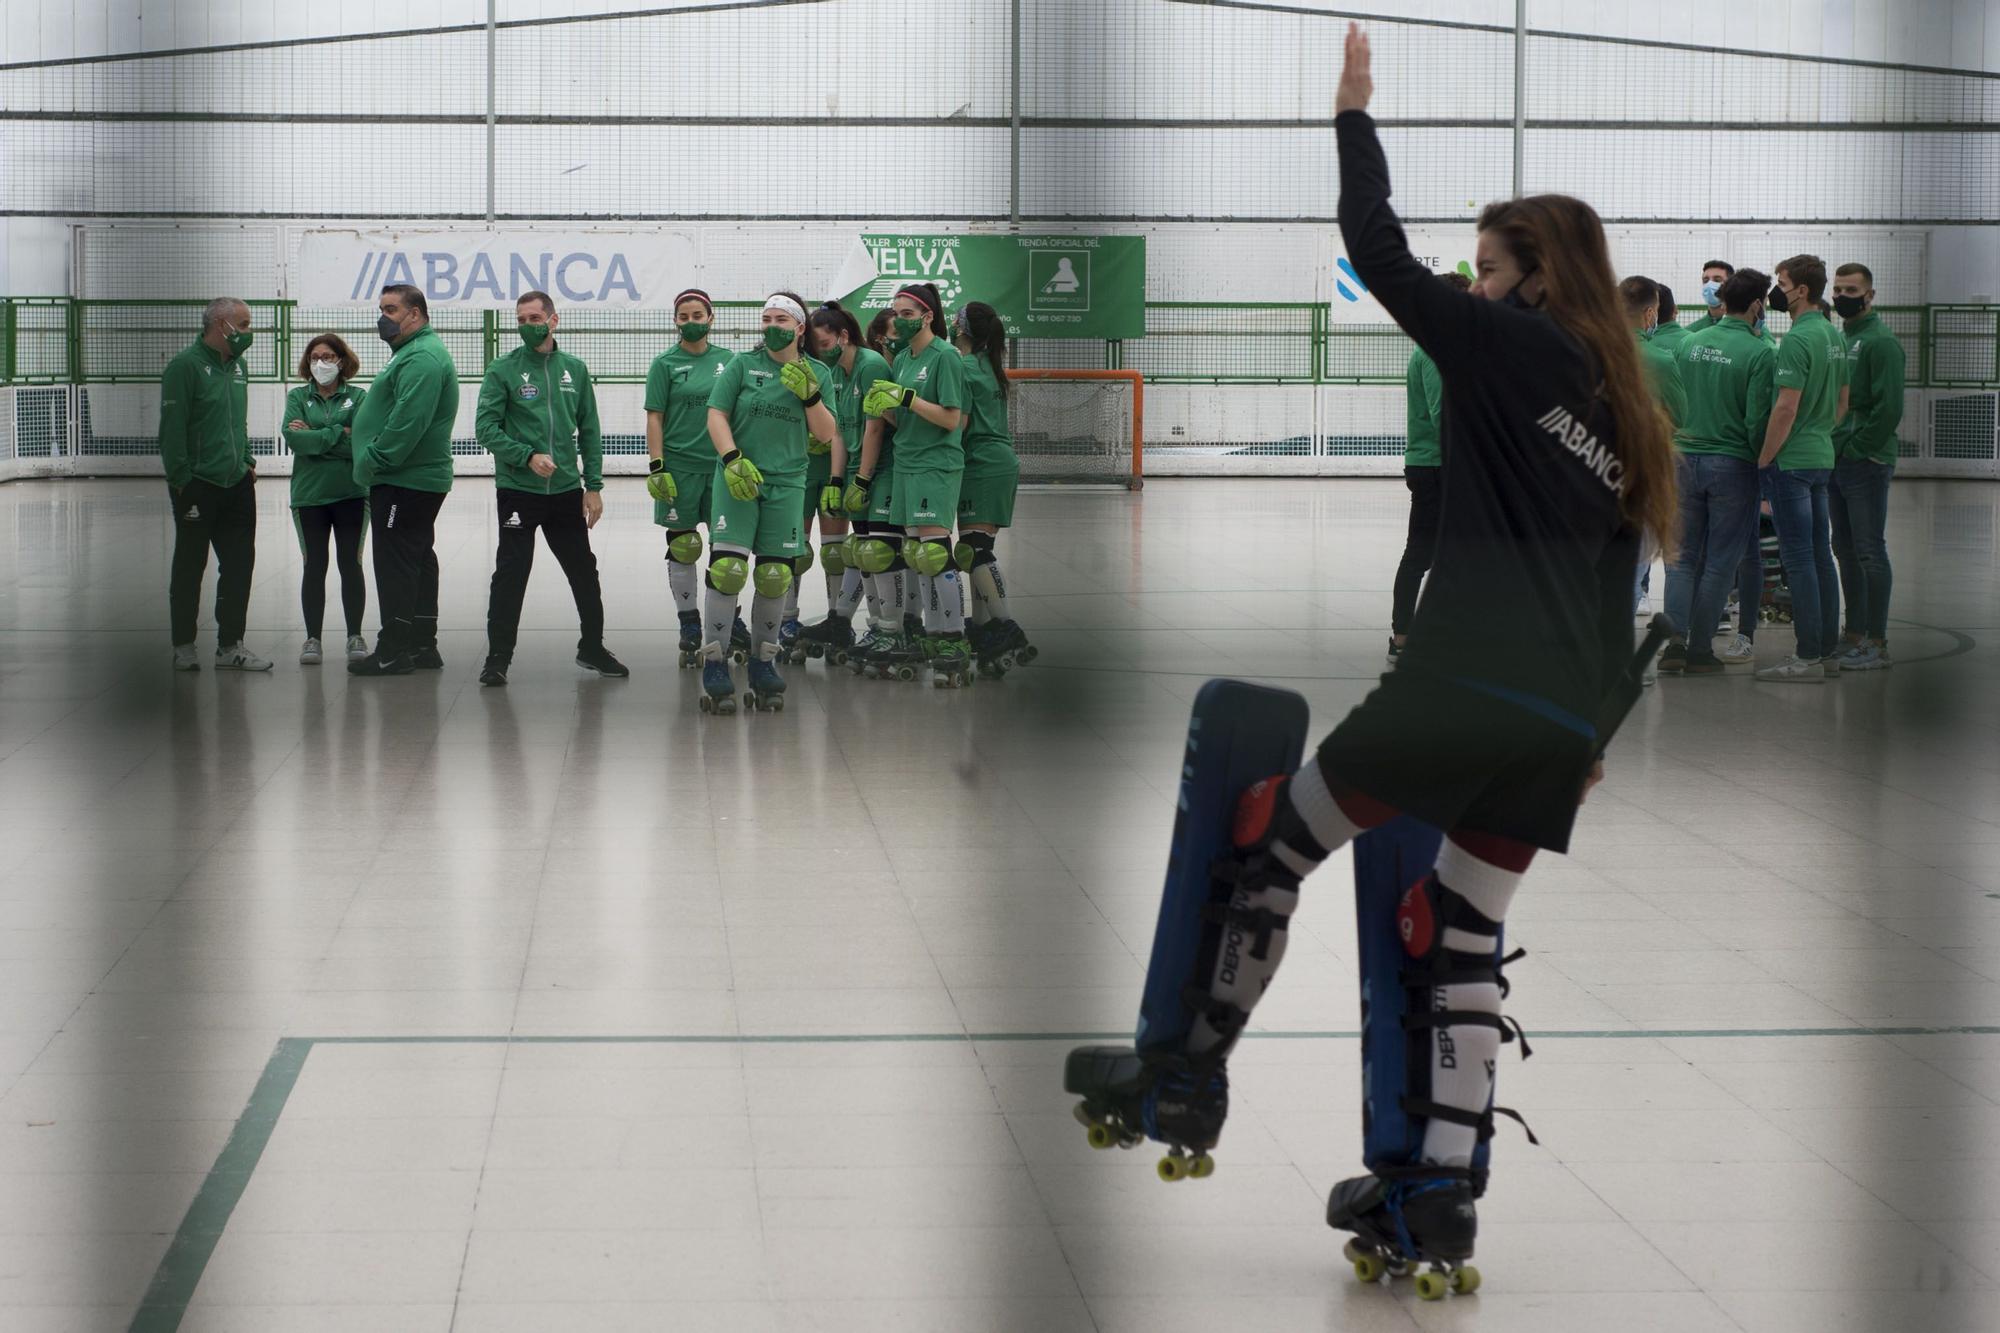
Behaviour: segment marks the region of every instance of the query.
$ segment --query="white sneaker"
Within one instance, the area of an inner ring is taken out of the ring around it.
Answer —
[[[349,661],[357,661],[365,659],[371,651],[369,644],[365,637],[358,635],[350,635],[346,641],[346,656]]]
[[[200,668],[196,647],[193,643],[183,645],[175,645],[173,649],[173,669],[182,672],[198,672]]]
[[[1789,654],[1777,665],[1757,670],[1754,675],[1758,680],[1782,683],[1824,683],[1826,673],[1820,661],[1804,659],[1794,654]]]
[[[1829,678],[1838,678],[1842,670],[1842,654],[1834,653],[1820,659],[1824,677]]]
[[[1755,658],[1754,641],[1738,632],[1729,644],[1717,654],[1720,660],[1729,665],[1739,665],[1754,662]]]
[[[1848,652],[1842,655],[1842,668],[1846,671],[1869,671],[1887,669],[1894,665],[1885,643],[1864,642],[1851,648]]]
[[[226,647],[218,646],[215,661],[216,670],[235,670],[257,672],[270,671],[273,666],[272,662],[248,651],[240,643]]]
[[[299,660],[300,665],[321,665],[323,658],[321,641],[317,638],[308,638],[305,642],[300,653]]]

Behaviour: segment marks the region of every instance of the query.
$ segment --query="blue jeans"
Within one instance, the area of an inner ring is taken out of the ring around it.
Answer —
[[[1855,459],[1837,462],[1829,494],[1832,545],[1846,599],[1846,631],[1875,640],[1884,640],[1893,578],[1885,538],[1888,495],[1895,465]]]
[[[1771,479],[1772,504],[1782,560],[1789,588],[1799,656],[1810,661],[1833,653],[1838,636],[1839,591],[1830,542],[1828,490],[1832,469],[1774,470]]]
[[[1715,633],[1745,549],[1746,529],[1755,532],[1757,505],[1757,469],[1752,462],[1724,455],[1679,454],[1675,457],[1680,506],[1680,547],[1666,579],[1666,614],[1684,631],[1691,653],[1701,657],[1711,653]]]

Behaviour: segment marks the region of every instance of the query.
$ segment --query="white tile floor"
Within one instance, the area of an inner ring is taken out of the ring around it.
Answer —
[[[1670,679],[1641,702],[1569,857],[1536,867],[1511,928],[1527,949],[1511,1008],[1537,1037],[1534,1060],[1504,1067],[1502,1098],[1529,1113],[1543,1146],[1503,1134],[1480,1247],[1486,1290],[1437,1307],[1352,1283],[1320,1218],[1325,1192],[1358,1158],[1358,1070],[1350,1038],[1252,1038],[1235,1061],[1237,1104],[1212,1182],[1162,1187],[1146,1153],[1090,1154],[1058,1084],[1067,1035],[1128,1030],[1151,932],[1187,701],[1211,673],[1279,678],[1308,694],[1321,731],[1366,691],[1378,666],[1405,501],[1387,481],[1156,482],[1143,493],[1033,492],[1002,550],[1041,663],[1001,684],[954,696],[799,669],[784,715],[701,719],[693,679],[673,669],[661,547],[637,483],[617,483],[597,538],[625,683],[582,678],[568,666],[574,621],[552,562],[536,578],[512,685],[475,686],[491,543],[487,482],[469,479],[444,509],[445,674],[371,683],[296,665],[296,567],[280,482],[266,485],[251,645],[281,662],[269,678],[170,675],[164,628],[165,511],[155,483],[71,482],[0,487],[0,1327],[15,1331],[1037,1329],[1979,1330],[2000,1322],[2000,486],[1897,483],[1897,669],[1815,689]],[[1313,881],[1262,1031],[1337,1034],[1356,1022],[1345,864]]]

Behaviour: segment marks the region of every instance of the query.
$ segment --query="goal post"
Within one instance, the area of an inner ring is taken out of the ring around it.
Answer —
[[[1140,371],[1039,368],[1009,368],[1009,423],[1021,463],[1021,482],[1056,482],[1119,485],[1136,490],[1143,485],[1144,379]]]

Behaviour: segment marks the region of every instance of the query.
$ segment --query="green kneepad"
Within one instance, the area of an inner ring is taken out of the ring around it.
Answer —
[[[719,592],[732,596],[739,593],[749,580],[750,570],[747,560],[736,556],[717,556],[709,565],[707,579],[709,586]]]
[[[835,576],[843,575],[848,564],[846,557],[846,542],[823,545],[820,551],[821,563],[826,572]]]
[[[783,597],[793,580],[792,562],[787,560],[764,560],[757,565],[754,575],[755,588],[758,595],[767,598]]]
[[[952,555],[953,561],[962,572],[972,569],[977,549],[965,541],[960,541],[952,548]]]
[[[792,564],[793,571],[798,576],[802,577],[809,572],[813,564],[813,549],[809,544],[800,556],[796,557]]]
[[[672,536],[668,543],[669,558],[675,562],[685,564],[696,564],[702,553],[703,545],[701,535],[697,532],[689,531]]]
[[[951,567],[952,561],[950,548],[940,541],[926,539],[906,541],[904,554],[907,562],[918,574],[929,577],[935,577]]]
[[[887,541],[873,537],[865,537],[858,542],[855,563],[865,574],[879,574],[888,570],[895,561],[895,553]]]

